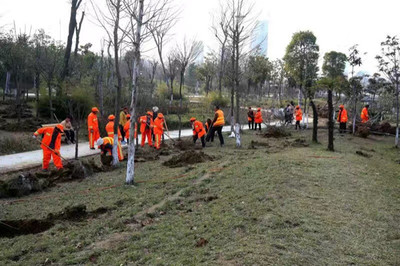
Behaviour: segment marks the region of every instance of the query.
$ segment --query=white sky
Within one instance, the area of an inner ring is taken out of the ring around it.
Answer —
[[[281,58],[294,32],[302,30],[311,30],[315,35],[320,48],[320,62],[325,52],[334,50],[348,54],[348,48],[355,44],[359,44],[360,51],[368,53],[363,57],[364,65],[358,70],[365,70],[371,73],[377,72],[375,56],[380,52],[380,42],[384,40],[387,34],[400,36],[400,0],[383,0],[377,1],[365,0],[255,0],[255,10],[260,13],[260,20],[269,20],[269,38],[268,55],[270,59]],[[66,42],[70,11],[69,0],[0,0],[0,25],[11,29],[15,20],[17,29],[28,32],[32,29],[32,33],[37,29],[42,28],[55,39]],[[211,13],[218,8],[219,0],[171,0],[181,7],[182,12],[180,20],[172,31],[174,35],[170,45],[174,45],[185,36],[194,37],[203,41],[206,47],[216,48],[216,43],[210,29],[212,17]],[[100,42],[104,35],[104,31],[88,20],[85,20],[81,35],[81,44],[91,42],[95,52],[100,51]],[[85,10],[90,13],[90,5],[88,0],[83,0],[87,2]],[[87,18],[94,21],[89,14]],[[105,0],[94,0],[100,2]]]

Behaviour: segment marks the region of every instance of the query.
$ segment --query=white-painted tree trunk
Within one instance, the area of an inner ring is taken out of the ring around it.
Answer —
[[[235,125],[235,129],[236,143],[236,147],[241,147],[241,143],[240,128],[241,128],[239,123],[236,123]]]
[[[140,51],[141,35],[144,7],[144,0],[139,0],[139,13],[137,19],[136,30],[135,34],[134,53],[132,81],[132,92],[130,109],[131,113],[130,126],[130,132],[128,152],[128,157],[126,177],[126,184],[134,184],[135,165],[134,162],[135,153],[134,132],[136,117],[136,95],[138,83],[139,70],[140,60]]]
[[[114,142],[112,152],[113,160],[112,164],[113,166],[117,166],[119,164],[118,149],[118,134],[114,134],[114,138],[113,136]]]

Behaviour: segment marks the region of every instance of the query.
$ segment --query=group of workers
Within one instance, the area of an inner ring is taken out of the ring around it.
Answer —
[[[65,120],[53,127],[43,127],[37,130],[33,135],[35,139],[42,134],[41,148],[43,149],[43,161],[42,170],[47,171],[49,167],[49,163],[52,157],[57,170],[63,169],[63,166],[60,153],[61,141],[61,136],[64,132],[68,140],[74,143],[73,129],[71,123],[71,118],[69,115]],[[163,114],[158,112],[158,107],[153,107],[152,111],[147,111],[145,115],[139,117],[141,140],[141,146],[144,147],[146,139],[150,147],[160,149],[162,138],[165,133],[170,139],[169,133],[164,132],[168,128]],[[89,145],[90,149],[95,149],[96,144],[100,150],[102,155],[112,156],[112,151],[114,144],[114,126],[115,116],[112,114],[108,116],[108,122],[105,128],[107,133],[107,137],[101,137],[99,127],[98,118],[99,108],[93,107],[88,117],[88,127]],[[215,133],[218,134],[220,145],[224,147],[224,139],[222,133],[222,129],[225,124],[224,112],[216,105],[214,119],[207,119],[205,124],[193,117],[190,120],[193,132],[193,144],[200,138],[203,148],[208,141],[213,141]],[[126,106],[120,113],[120,119],[118,127],[117,150],[119,160],[123,160],[122,145],[129,141],[130,131],[130,115]],[[295,108],[292,101],[285,109],[285,124],[291,124],[294,115],[296,121],[295,130],[300,129],[300,123],[303,114],[299,104]],[[259,107],[255,113],[250,106],[247,113],[249,129],[261,130],[261,123],[263,123],[262,111]],[[340,104],[337,118],[340,133],[345,133],[348,119],[347,110]],[[362,123],[368,122],[369,118],[368,110],[369,106],[367,103],[361,112],[361,117]],[[137,138],[137,123],[135,123],[134,137]]]

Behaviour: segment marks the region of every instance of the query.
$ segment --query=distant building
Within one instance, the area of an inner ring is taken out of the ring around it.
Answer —
[[[260,55],[263,55],[267,57],[268,49],[268,34],[269,36],[268,29],[268,21],[266,20],[265,20],[257,22],[259,23],[257,28],[256,29],[253,34],[251,45],[251,49],[256,53]]]

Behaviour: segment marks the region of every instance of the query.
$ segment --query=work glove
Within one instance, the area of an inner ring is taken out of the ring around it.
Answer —
[[[37,136],[35,135],[32,136],[33,139],[37,139]]]

